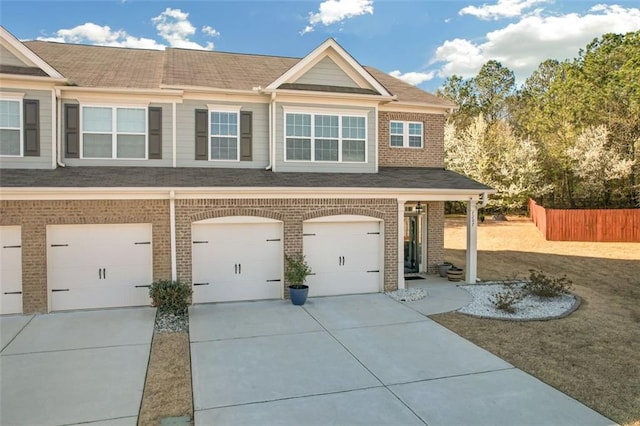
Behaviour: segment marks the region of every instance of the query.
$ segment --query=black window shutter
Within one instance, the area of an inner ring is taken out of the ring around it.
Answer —
[[[23,115],[24,124],[24,156],[40,156],[39,119],[39,100],[24,100],[23,102],[24,116]]]
[[[208,160],[208,110],[197,109],[195,112],[195,160]]]
[[[79,105],[73,104],[65,104],[65,124],[64,128],[65,140],[65,158],[79,158]]]
[[[148,130],[149,152],[149,159],[162,159],[162,107],[148,107]]]
[[[240,161],[252,161],[252,111],[242,111],[240,114]]]

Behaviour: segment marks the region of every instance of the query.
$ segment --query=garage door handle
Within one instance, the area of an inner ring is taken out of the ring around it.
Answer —
[[[99,279],[102,279],[102,269],[99,268]]]
[[[279,279],[270,279],[272,280],[267,280],[267,282],[281,282],[281,280]]]
[[[241,264],[238,264],[238,273],[241,274]]]
[[[193,244],[204,244],[208,243],[208,241],[193,241]]]
[[[68,244],[51,244],[51,247],[67,247],[70,245]]]
[[[135,285],[135,288],[149,288],[152,286],[148,285]]]
[[[21,248],[21,245],[9,245],[7,246],[3,246],[3,248]]]
[[[55,292],[66,292],[71,291],[68,288],[66,289],[53,289],[50,291]]]
[[[134,245],[149,245],[152,243],[150,242],[135,242]]]
[[[281,239],[268,239],[265,241],[270,242],[274,242],[281,241]]]
[[[198,286],[209,285],[208,281],[207,283],[193,283],[194,286]]]
[[[23,293],[20,291],[14,291],[12,292],[4,292],[5,295],[18,295]]]
[[[381,271],[379,270],[369,270],[365,272],[369,273],[378,273]]]
[[[380,235],[380,232],[369,232],[366,234],[371,235]]]
[[[103,268],[103,278],[106,279],[106,268]]]

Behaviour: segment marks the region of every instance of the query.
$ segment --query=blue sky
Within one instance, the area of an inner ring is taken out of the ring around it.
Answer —
[[[571,59],[591,40],[607,32],[623,33],[640,30],[640,4],[639,0],[597,1],[569,0],[488,0],[484,1],[458,0],[406,0],[224,1],[148,1],[143,0],[83,1],[56,1],[2,0],[0,4],[0,24],[21,40],[41,39],[65,42],[147,48],[177,47],[299,57],[304,56],[329,37],[333,37],[362,64],[373,66],[432,92],[442,84],[443,78],[451,75],[474,76],[486,60],[495,59],[514,71],[520,83],[545,59]]]

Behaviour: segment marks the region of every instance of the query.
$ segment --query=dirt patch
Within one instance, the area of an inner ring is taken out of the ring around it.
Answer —
[[[539,269],[549,275],[565,275],[574,282],[573,290],[583,301],[578,310],[566,318],[543,322],[510,322],[474,318],[454,313],[431,316],[438,322],[527,372],[562,391],[617,422],[637,426],[640,422],[640,313],[640,243],[607,243],[555,242],[546,241],[534,225],[526,218],[509,217],[509,222],[495,222],[488,220],[478,228],[478,276],[485,281],[527,276],[529,269]],[[464,268],[466,232],[464,218],[447,218],[445,233],[445,259]]]
[[[142,403],[138,421],[138,426],[160,425],[160,420],[165,417],[172,417],[187,416],[193,420],[193,401],[191,379],[189,335],[185,332],[178,333],[155,333],[153,339]]]

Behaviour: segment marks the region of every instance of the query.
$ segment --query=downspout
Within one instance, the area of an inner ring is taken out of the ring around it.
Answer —
[[[275,110],[276,96],[275,92],[271,92],[271,100],[269,104],[269,120],[270,124],[269,139],[269,163],[265,170],[272,170],[276,161],[274,160],[275,154]]]
[[[172,106],[172,164],[173,168],[177,168],[177,128],[176,124],[177,116],[177,110],[176,112],[177,105],[176,101],[173,101]]]
[[[66,166],[62,161],[62,107],[61,90],[56,88],[55,91],[55,99],[56,111],[53,113],[56,115],[57,127],[56,135],[55,154],[56,162],[57,166],[65,168]]]
[[[482,200],[477,206],[478,208],[482,208],[485,207],[488,203],[488,194],[489,193],[485,192],[481,194],[482,196]]]
[[[176,246],[176,227],[175,204],[175,191],[171,190],[169,193],[170,209],[170,228],[171,250],[171,277],[172,281],[177,281],[177,269]]]

